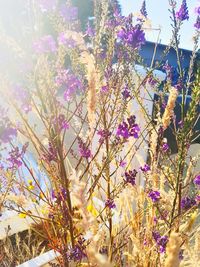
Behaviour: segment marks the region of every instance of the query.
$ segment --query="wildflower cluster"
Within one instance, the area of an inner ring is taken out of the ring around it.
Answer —
[[[140,129],[138,125],[137,123],[136,125],[136,117],[133,115],[127,119],[127,122],[125,121],[119,125],[117,131],[116,135],[120,137],[124,137],[122,138],[127,139],[130,137],[138,138],[138,135],[140,131]]]
[[[51,248],[61,254],[58,259],[60,266],[136,266],[178,266],[181,260],[184,266],[197,261],[199,246],[199,226],[198,222],[200,198],[200,177],[198,169],[199,154],[193,151],[193,144],[199,140],[199,124],[200,74],[196,67],[196,63],[199,32],[199,8],[196,9],[197,20],[194,26],[194,47],[188,72],[184,67],[185,61],[179,48],[179,35],[183,22],[189,19],[187,1],[183,0],[179,10],[174,0],[169,0],[173,36],[170,44],[163,53],[160,62],[153,62],[147,66],[142,66],[144,61],[140,52],[146,44],[146,29],[145,24],[150,16],[144,0],[138,15],[123,16],[118,1],[112,0],[95,1],[93,14],[87,18],[81,7],[88,1],[72,1],[38,0],[33,2],[35,15],[28,30],[24,29],[23,33],[29,42],[21,51],[13,37],[5,38],[2,34],[1,39],[16,58],[20,57],[20,63],[13,61],[17,66],[15,75],[1,75],[0,86],[1,95],[0,142],[0,205],[2,214],[7,209],[16,211],[22,220],[27,217],[31,218],[47,249]],[[176,56],[178,69],[176,82],[173,76],[176,68],[164,61],[168,56],[172,46]],[[26,54],[30,63],[30,69],[23,72],[20,65],[26,65]],[[154,52],[157,59],[158,44]],[[34,41],[29,35],[32,30]],[[161,73],[161,77],[153,73]],[[79,5],[80,9],[72,3]]]

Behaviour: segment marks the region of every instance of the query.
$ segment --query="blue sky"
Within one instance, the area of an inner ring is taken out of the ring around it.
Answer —
[[[152,28],[156,28],[161,27],[160,42],[164,44],[168,44],[171,37],[171,31],[168,8],[169,8],[168,0],[146,0],[147,10],[149,19],[151,20]],[[181,33],[182,37],[181,38],[181,42],[180,47],[183,48],[192,50],[193,46],[192,38],[194,31],[193,25],[196,19],[195,8],[200,5],[200,0],[187,0],[190,18],[189,21],[184,21]],[[130,13],[136,13],[140,10],[143,0],[120,0],[121,5],[123,14],[126,15]],[[158,31],[152,30],[153,31],[148,31],[147,36],[148,40],[156,42],[158,37]],[[177,8],[181,5],[182,0],[177,0]]]

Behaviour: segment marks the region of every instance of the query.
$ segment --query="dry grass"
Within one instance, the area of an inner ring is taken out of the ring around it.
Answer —
[[[7,238],[3,240],[0,241],[0,266],[3,267],[14,267],[42,254],[48,250],[47,243],[47,242],[43,240],[32,230],[28,230],[11,236],[7,236]]]

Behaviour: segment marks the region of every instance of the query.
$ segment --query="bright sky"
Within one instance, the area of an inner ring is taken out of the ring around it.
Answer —
[[[168,44],[171,37],[171,29],[169,15],[170,14],[168,10],[169,7],[168,0],[146,0],[147,10],[149,19],[151,20],[152,28],[156,28],[161,27],[160,42],[164,44]],[[195,13],[195,7],[200,6],[200,0],[187,0],[190,18],[189,21],[185,21],[182,27],[181,36],[182,34],[180,47],[187,49],[192,50],[193,48],[192,36],[194,35],[194,29],[193,24],[195,23],[197,15]],[[127,15],[132,12],[132,13],[136,13],[140,10],[143,0],[120,0],[121,5],[123,14]],[[158,37],[158,31],[153,31],[147,33],[147,39],[150,41],[156,42]],[[177,7],[179,8],[181,4],[182,0],[177,0]]]

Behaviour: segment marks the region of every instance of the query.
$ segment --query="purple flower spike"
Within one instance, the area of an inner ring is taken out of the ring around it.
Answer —
[[[198,15],[200,15],[200,6],[195,8],[195,13]]]
[[[169,145],[166,143],[165,142],[162,146],[162,148],[163,152],[167,152],[169,149]]]
[[[106,204],[105,202],[105,207],[108,207],[110,209],[116,208],[116,206],[113,199],[107,199]]]
[[[78,142],[79,146],[79,153],[81,157],[88,159],[92,156],[91,151],[81,139],[79,138]]]
[[[181,207],[183,210],[187,210],[194,206],[196,203],[195,199],[191,198],[187,196],[188,197],[184,197],[181,201]]]
[[[57,117],[59,118],[54,118],[53,121],[53,125],[54,123],[55,127],[58,127],[58,131],[65,130],[69,129],[69,125],[67,119],[66,119],[64,114],[61,114]]]
[[[125,122],[125,121],[121,123],[118,127],[116,135],[119,137],[123,137],[124,139],[128,139],[130,137],[138,138],[139,136],[140,129],[138,125],[138,124],[135,123],[136,117],[133,115],[127,119],[127,122]]]
[[[126,139],[128,139],[130,135],[129,134],[128,124],[125,122],[123,122],[123,123],[119,125],[117,131],[116,135],[120,137],[120,136]]]
[[[142,6],[140,10],[141,14],[146,18],[147,18],[148,13],[147,15],[146,5],[146,1],[144,0],[142,4]]]
[[[32,110],[31,103],[31,96],[29,91],[22,87],[18,85],[15,85],[15,87],[14,85],[12,89],[11,87],[11,91],[16,100],[20,102],[21,106],[21,109],[26,113],[27,113]]]
[[[149,192],[148,197],[151,198],[151,199],[154,203],[159,201],[160,197],[160,192],[156,191],[151,190],[153,191]]]
[[[137,172],[135,169],[132,171],[125,172],[125,179],[124,180],[125,184],[129,184],[128,183],[132,185],[133,186],[137,185],[136,184],[135,180],[136,178]]]
[[[125,167],[127,163],[125,161],[121,160],[119,166],[123,168]]]
[[[146,164],[142,167],[140,167],[140,170],[146,173],[146,172],[150,171],[150,166],[149,165],[145,163]]]
[[[57,197],[55,191],[56,190],[52,190],[51,194],[52,198],[52,199],[56,199]]]
[[[147,80],[148,84],[153,87],[157,85],[158,83],[158,81],[152,76],[154,75],[150,75]]]
[[[179,260],[183,260],[184,258],[184,254],[183,256],[184,250],[182,248],[179,253]]]
[[[14,138],[17,136],[17,131],[12,125],[8,117],[7,111],[0,107],[0,112],[1,116],[0,121],[0,143],[8,143]]]
[[[63,96],[65,101],[71,101],[73,97],[76,93],[80,93],[84,88],[84,86],[81,80],[75,75],[68,70],[64,69],[59,69],[56,77],[55,80],[56,85],[60,87],[65,90],[64,92],[64,96]]]
[[[167,80],[171,80],[173,75],[172,76],[173,67],[172,66],[168,64],[168,60],[163,67],[163,69],[166,73],[167,77],[166,76]]]
[[[130,96],[131,98],[130,92],[127,85],[126,85],[122,93],[123,99],[125,100],[129,98]]]
[[[198,16],[195,24],[194,23],[194,27],[198,30],[200,30],[200,16]]]
[[[159,247],[159,251],[160,253],[164,253],[166,250],[166,246],[168,241],[168,237],[166,236],[162,236],[157,232],[153,232],[152,235],[154,239],[155,240],[158,247]]]
[[[101,93],[107,93],[109,90],[109,86],[105,85],[107,86],[102,86],[101,89]]]
[[[96,133],[100,136],[99,143],[102,143],[100,144],[104,143],[105,140],[111,136],[111,132],[110,131],[101,129],[102,130],[100,130]]]
[[[198,195],[195,197],[195,201],[198,203],[200,203],[200,195]]]
[[[197,185],[199,188],[200,184],[200,174],[198,174],[194,179],[194,181],[193,181],[195,185]]]
[[[84,257],[85,259],[86,255],[84,251],[86,247],[84,243],[85,241],[85,239],[81,237],[78,241],[76,245],[67,253],[68,260],[71,261],[80,262]]]
[[[178,122],[178,126],[181,128],[183,128],[184,124],[182,120]]]
[[[133,26],[126,28],[122,28],[117,34],[117,38],[118,36],[119,41],[128,46],[132,48],[133,49],[138,49],[142,46],[141,45],[145,43],[145,34],[143,30],[141,29],[141,25],[137,24],[137,25],[133,27]]]
[[[0,126],[0,141],[3,143],[9,143],[13,138],[17,136],[17,130],[15,128],[9,127],[5,127],[5,128]]]
[[[7,159],[11,164],[10,168],[12,169],[16,168],[20,168],[18,167],[22,166],[22,160],[28,146],[28,143],[27,143],[22,147],[21,152],[19,148],[20,147],[14,147],[9,153],[9,158]]]
[[[48,148],[48,152],[43,153],[42,158],[43,159],[48,162],[55,161],[57,160],[57,150],[54,144],[50,142],[49,141]]]
[[[189,18],[188,8],[187,5],[186,0],[183,0],[180,8],[179,11],[176,12],[176,18],[181,21],[188,20]]]

